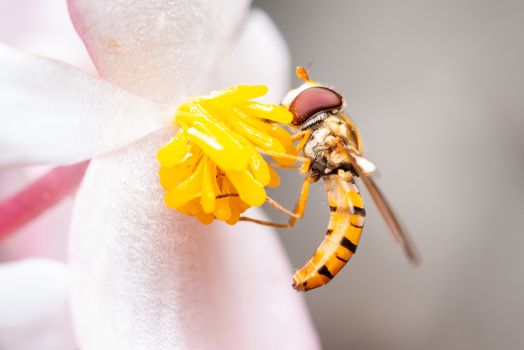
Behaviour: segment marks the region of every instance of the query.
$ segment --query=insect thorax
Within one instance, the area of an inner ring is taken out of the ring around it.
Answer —
[[[331,175],[336,173],[340,170],[347,171],[354,173],[350,164],[348,156],[344,150],[353,149],[358,150],[359,148],[356,132],[346,121],[343,115],[337,113],[329,115],[328,117],[308,127],[312,132],[304,147],[304,155],[312,161],[310,169],[310,175],[314,178],[318,179],[323,176]]]

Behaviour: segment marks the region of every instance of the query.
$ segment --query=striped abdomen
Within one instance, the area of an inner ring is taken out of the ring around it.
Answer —
[[[305,291],[327,284],[346,264],[355,252],[362,232],[364,222],[365,212],[362,199],[356,186],[352,180],[349,182],[337,175],[323,177],[326,192],[328,197],[331,213],[330,220],[325,237],[311,259],[294,274],[293,281],[293,286],[296,290]]]

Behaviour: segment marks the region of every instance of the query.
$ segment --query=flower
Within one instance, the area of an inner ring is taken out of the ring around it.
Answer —
[[[233,224],[239,221],[240,214],[252,206],[258,206],[264,203],[266,199],[265,186],[276,187],[280,181],[278,175],[259,153],[258,148],[262,152],[276,152],[282,154],[298,155],[288,131],[270,122],[289,124],[292,119],[291,113],[282,107],[249,100],[266,94],[267,86],[236,86],[211,95],[192,99],[179,107],[175,117],[175,123],[181,128],[168,144],[159,149],[158,156],[161,167],[159,172],[161,185],[167,190],[165,200],[167,205],[184,213],[195,216],[203,223],[210,224],[214,218]],[[277,162],[288,163],[286,159],[274,157]]]
[[[302,300],[289,286],[290,267],[276,237],[266,228],[244,225],[227,226],[216,223],[205,226],[166,207],[162,201],[163,191],[154,175],[158,168],[155,153],[175,132],[170,123],[175,107],[188,98],[220,86],[259,83],[271,85],[275,101],[283,95],[287,71],[285,46],[268,18],[262,12],[252,12],[246,22],[242,21],[248,4],[242,0],[219,1],[106,1],[70,0],[69,5],[73,20],[103,80],[59,62],[22,53],[0,45],[0,144],[0,167],[34,164],[69,164],[92,158],[77,195],[71,228],[69,268],[71,304],[75,331],[82,350],[222,348],[318,348],[318,342]]]

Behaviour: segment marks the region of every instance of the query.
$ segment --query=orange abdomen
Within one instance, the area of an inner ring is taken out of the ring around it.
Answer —
[[[323,178],[330,207],[331,215],[325,238],[317,249],[312,257],[304,266],[297,270],[293,278],[293,286],[296,290],[305,291],[327,284],[345,265],[354,254],[358,245],[363,227],[365,214],[362,198],[354,182],[345,180],[337,175],[332,175]]]

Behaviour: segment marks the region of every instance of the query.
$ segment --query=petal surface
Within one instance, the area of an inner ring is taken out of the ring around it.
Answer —
[[[10,237],[0,243],[0,262],[38,256],[61,261],[65,261],[66,257],[66,244],[70,223],[70,218],[72,213],[73,201],[71,196],[37,218],[12,233]],[[0,203],[11,197],[30,186],[33,181],[41,177],[50,170],[50,166],[35,166],[33,167],[18,167],[1,169],[0,174]],[[0,212],[0,221],[2,221],[7,213]]]
[[[0,0],[0,42],[25,51],[66,62],[85,71],[95,73],[96,70],[81,40],[72,25],[65,1],[49,0],[19,0],[15,1],[7,0]],[[20,229],[11,237],[0,245],[0,261],[18,259],[29,256],[43,256],[54,259],[65,260],[67,234],[69,230],[70,215],[72,210],[72,199],[68,198],[41,216],[35,219]],[[0,200],[20,190],[34,179],[42,175],[47,170],[40,166],[35,169],[20,168],[2,169],[0,173]]]
[[[161,1],[129,0],[69,0],[69,8],[75,27],[82,38],[101,76],[135,93],[171,107],[181,101],[179,98],[205,92],[197,90],[215,66],[217,61],[230,49],[227,45],[246,12],[249,0],[226,0],[222,1],[200,0]]]
[[[266,85],[269,89],[268,93],[259,99],[264,102],[278,104],[289,90],[290,58],[285,41],[268,15],[260,9],[254,9],[249,13],[249,18],[242,33],[224,58],[219,64],[219,69],[214,70],[211,76],[209,89],[221,89],[228,86],[243,84],[248,85]]]
[[[97,72],[81,40],[75,31],[68,14],[66,1],[52,0],[15,0],[0,0],[0,42],[19,49],[63,61],[89,72]]]
[[[82,179],[88,164],[88,160],[83,162],[69,166],[57,167],[29,185],[23,190],[4,200],[0,200],[0,246],[4,239],[8,239],[19,229],[43,214],[49,209],[53,207],[77,189]],[[54,242],[51,240],[48,244],[52,246]]]
[[[164,112],[156,104],[82,72],[62,63],[22,53],[0,44],[0,135],[0,166],[29,164],[49,162],[54,163],[69,163],[83,160],[124,145],[162,126],[161,117]]]
[[[293,291],[290,285],[291,270],[274,230],[243,223],[230,227],[224,224],[202,225],[195,219],[167,208],[163,202],[163,192],[156,177],[158,166],[154,151],[172,136],[168,129],[150,135],[123,149],[93,160],[89,168],[77,198],[70,251],[74,316],[81,349],[85,350],[150,349],[317,349],[319,344],[300,294]]]
[[[76,349],[71,323],[67,297],[68,291],[66,267],[62,264],[42,259],[33,259],[12,263],[0,264],[0,349],[30,350],[71,350]]]

